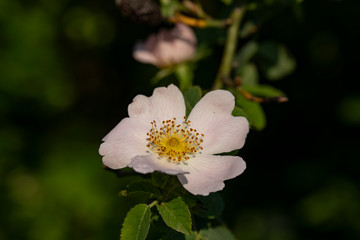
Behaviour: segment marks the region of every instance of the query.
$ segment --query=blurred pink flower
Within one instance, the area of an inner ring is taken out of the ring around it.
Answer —
[[[180,23],[175,25],[175,27],[171,29],[161,29],[158,34],[153,34],[148,37],[145,42],[138,42],[135,46],[133,53],[133,57],[140,62],[149,63],[161,68],[172,66],[191,59],[194,55],[196,51],[196,47],[197,41],[196,37],[192,29],[184,24]]]
[[[245,169],[246,165],[242,158],[238,156],[220,156],[219,153],[228,152],[242,148],[249,130],[249,124],[246,118],[231,116],[236,102],[234,97],[229,91],[217,90],[207,93],[193,108],[188,118],[184,118],[186,109],[183,95],[175,85],[170,85],[166,88],[162,87],[155,89],[152,96],[137,95],[128,108],[129,117],[124,119],[109,133],[105,136],[99,150],[104,165],[112,169],[120,169],[128,166],[143,174],[159,171],[167,174],[176,175],[183,187],[193,194],[205,195],[224,189],[224,181],[240,175]]]

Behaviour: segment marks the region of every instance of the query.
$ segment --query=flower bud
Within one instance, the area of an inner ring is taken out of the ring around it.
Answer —
[[[115,0],[116,3],[120,9],[121,13],[126,17],[131,19],[131,20],[135,22],[149,25],[154,26],[158,25],[162,22],[163,18],[162,18],[159,6],[152,0]]]
[[[184,62],[193,58],[196,52],[196,48],[197,40],[195,35],[192,29],[186,25],[181,23],[177,23],[174,28],[170,29],[161,29],[158,34],[153,34],[148,37],[145,42],[138,42],[135,46],[133,53],[133,57],[140,62],[152,64],[160,68],[164,68],[168,67]]]

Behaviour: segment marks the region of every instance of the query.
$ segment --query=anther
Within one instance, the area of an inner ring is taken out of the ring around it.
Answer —
[[[169,160],[177,163],[186,161],[198,153],[198,150],[203,148],[199,146],[203,142],[202,138],[204,135],[198,133],[196,129],[190,128],[190,121],[185,121],[180,124],[176,125],[176,117],[171,120],[167,120],[161,121],[162,125],[158,130],[155,119],[151,122],[150,122],[152,126],[147,135],[148,136],[147,141],[150,143],[146,145],[152,153],[157,153],[160,160],[163,156]],[[183,118],[186,120],[186,117]]]

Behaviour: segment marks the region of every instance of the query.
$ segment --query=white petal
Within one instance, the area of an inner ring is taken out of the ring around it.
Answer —
[[[182,169],[189,171],[189,174],[182,174],[177,176],[179,180],[188,191],[195,195],[208,195],[209,193],[218,191],[223,189],[225,185],[223,181],[229,179],[233,178],[241,174],[246,168],[246,164],[243,159],[237,156],[223,156],[203,155],[189,160],[187,167]]]
[[[181,165],[169,161],[165,159],[159,159],[158,160],[157,155],[152,154],[150,155],[137,156],[133,158],[128,166],[132,168],[136,171],[143,174],[150,173],[156,171],[163,172],[167,174],[174,175],[186,173],[186,172],[182,170]]]
[[[234,97],[230,92],[223,90],[215,90],[217,91],[212,91],[205,95],[195,106],[189,115],[189,119],[191,122],[190,126],[205,135],[203,139],[204,141],[201,146],[204,148],[203,153],[208,153],[212,154],[232,151],[240,148],[244,145],[247,134],[249,130],[249,124],[246,118],[242,117],[235,117],[231,115],[235,105]]]
[[[130,162],[133,157],[139,155],[146,154],[147,148],[146,135],[146,131],[143,126],[139,122],[129,118],[124,118],[114,129],[103,138],[104,143],[100,145],[99,153],[103,156],[103,164],[108,167],[113,169],[117,169],[126,167]]]
[[[150,122],[155,120],[159,123],[165,120],[171,120],[176,117],[180,122],[185,115],[185,104],[183,96],[179,89],[174,85],[172,84],[167,87],[160,87],[155,89],[151,97],[147,97],[142,95],[138,95],[134,98],[132,103],[128,106],[128,111],[130,118],[138,119],[139,120],[146,124],[150,131],[151,126]]]

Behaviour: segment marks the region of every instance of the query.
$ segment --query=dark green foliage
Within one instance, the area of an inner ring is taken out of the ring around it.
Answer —
[[[210,195],[205,197],[203,196],[199,196],[199,199],[201,203],[202,204],[198,206],[198,208],[195,212],[195,214],[201,217],[211,219],[220,219],[224,208],[224,203],[222,198],[219,193],[211,193]]]

